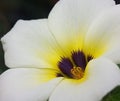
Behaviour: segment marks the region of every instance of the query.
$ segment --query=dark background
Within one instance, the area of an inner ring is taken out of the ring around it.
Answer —
[[[48,15],[50,11],[54,5],[58,0],[0,0],[0,38],[10,30],[18,19],[22,19],[26,20],[33,19],[43,18],[47,18]],[[0,73],[1,73],[7,69],[7,68],[4,63],[4,56],[1,43],[0,44]],[[120,3],[120,0],[114,0],[117,2],[115,3]]]

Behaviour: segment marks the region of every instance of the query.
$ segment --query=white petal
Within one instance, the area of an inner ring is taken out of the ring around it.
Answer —
[[[7,71],[0,76],[0,101],[46,101],[49,97],[51,93],[57,85],[62,79],[63,78],[56,78],[56,71],[52,70],[40,69],[27,69],[20,68],[16,69],[11,69]]]
[[[118,67],[115,64],[108,60],[104,59],[95,59],[97,60],[92,60],[88,65],[86,69],[87,74],[84,75],[88,76],[83,80],[79,81],[80,80],[71,80],[67,79],[62,81],[57,87],[52,94],[50,98],[50,101],[100,101],[102,98],[104,96],[115,87],[118,85],[120,85],[120,71]]]
[[[70,45],[73,45],[74,48],[78,48],[77,49],[82,47],[83,38],[87,31],[91,23],[96,17],[99,13],[107,8],[112,7],[110,6],[114,5],[114,1],[112,0],[60,0],[55,6],[51,12],[48,19],[49,23],[49,26],[54,35],[60,45],[61,43],[63,48],[64,47],[70,43]],[[68,46],[68,50],[70,50],[69,48]],[[73,46],[69,47],[71,48]]]
[[[119,63],[120,63],[120,47],[119,43],[120,37],[120,5],[116,5],[118,6],[110,7],[112,8],[105,11],[102,13],[101,14],[94,22],[91,26],[86,36],[86,46],[88,49],[85,49],[88,51],[89,48],[89,53],[90,51],[90,50],[94,50],[94,51],[93,55],[94,53],[97,57],[97,55],[101,55],[101,53],[103,54],[104,52],[104,56],[108,57],[114,61],[114,62]]]
[[[5,35],[2,39],[3,46],[5,51],[5,61],[7,66],[11,68],[24,67],[33,67],[40,68],[38,67],[46,68],[50,68],[52,67],[50,63],[49,65],[49,60],[51,59],[52,62],[52,58],[54,59],[55,57],[55,59],[57,58],[57,54],[55,49],[56,45],[55,39],[54,39],[47,26],[47,20],[45,19],[41,19],[43,20],[37,20],[25,21],[19,20],[15,25],[12,30]],[[50,58],[48,57],[52,57]]]

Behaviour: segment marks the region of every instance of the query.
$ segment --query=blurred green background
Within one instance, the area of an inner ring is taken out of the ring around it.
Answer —
[[[14,25],[17,20],[21,19],[28,20],[32,19],[47,18],[50,11],[54,5],[58,0],[0,0],[0,38],[10,30]],[[120,101],[120,86],[119,86],[116,88],[104,97],[102,101]],[[4,55],[1,42],[0,43],[0,74],[6,70],[9,69],[5,66],[4,61]],[[118,4],[120,3],[120,0],[115,0],[117,5]]]

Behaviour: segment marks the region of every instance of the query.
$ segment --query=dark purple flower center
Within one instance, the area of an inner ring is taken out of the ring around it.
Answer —
[[[59,74],[60,76],[64,75],[70,78],[72,78],[79,79],[83,77],[84,71],[87,64],[92,58],[93,60],[93,57],[91,56],[87,56],[81,51],[75,51],[71,52],[71,58],[66,57],[62,57],[60,61],[58,62],[58,66],[60,70],[62,73],[63,74]]]

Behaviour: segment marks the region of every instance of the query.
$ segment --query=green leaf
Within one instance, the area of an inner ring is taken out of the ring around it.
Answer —
[[[118,64],[118,65],[120,69],[120,64]]]
[[[103,97],[102,101],[120,101],[120,86],[118,86],[110,92],[104,97]],[[118,64],[118,65],[120,69],[120,64]]]
[[[120,86],[118,86],[114,89],[103,98],[102,101],[120,101]]]

